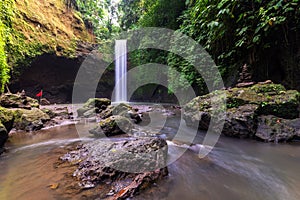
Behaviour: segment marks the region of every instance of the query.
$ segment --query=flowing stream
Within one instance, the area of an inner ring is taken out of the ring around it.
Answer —
[[[169,176],[147,191],[135,197],[134,199],[176,199],[222,200],[226,199],[235,200],[245,199],[266,200],[300,200],[300,144],[269,144],[248,140],[221,137],[213,151],[205,159],[199,159],[198,154],[203,133],[199,132],[192,146],[176,161],[169,166]],[[90,137],[87,131],[91,125],[81,124],[76,127],[87,134],[79,138],[74,125],[68,125],[31,133],[16,133],[7,144],[8,152],[0,157],[0,200],[14,200],[25,199],[66,199],[58,195],[56,191],[50,188],[51,184],[60,182],[66,175],[66,169],[55,170],[55,164],[66,146],[77,141],[87,142],[95,139]],[[167,121],[166,125],[161,132],[168,140],[170,157],[181,149],[180,145],[171,141],[179,121],[178,117],[170,117]]]

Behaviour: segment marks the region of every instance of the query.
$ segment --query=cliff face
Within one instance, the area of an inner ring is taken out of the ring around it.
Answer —
[[[15,0],[14,7],[16,8],[13,23],[14,34],[22,37],[16,41],[28,48],[21,48],[21,54],[25,54],[24,58],[20,59],[18,54],[11,53],[10,57],[17,61],[12,63],[13,69],[10,87],[10,91],[15,92],[25,90],[27,95],[34,97],[37,92],[43,89],[44,93],[44,97],[48,98],[53,103],[65,103],[71,101],[72,87],[78,70],[83,60],[93,48],[94,38],[92,31],[86,28],[79,12],[68,6],[66,0]],[[25,50],[30,48],[30,52]]]
[[[15,6],[17,11],[14,22],[14,28],[24,36],[26,43],[36,43],[42,46],[44,52],[53,53],[57,55],[69,56],[71,57],[75,55],[76,45],[78,41],[93,42],[94,39],[91,31],[87,30],[81,17],[79,12],[78,12],[73,9],[66,6],[65,0],[16,0]]]

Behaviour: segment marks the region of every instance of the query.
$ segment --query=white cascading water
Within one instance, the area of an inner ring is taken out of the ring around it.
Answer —
[[[115,43],[115,102],[127,102],[127,74],[126,76],[127,68],[127,40],[116,40]]]

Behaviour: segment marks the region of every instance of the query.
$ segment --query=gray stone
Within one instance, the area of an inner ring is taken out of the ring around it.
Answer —
[[[98,140],[85,144],[74,151],[68,153],[61,157],[61,160],[70,162],[77,165],[77,168],[73,175],[79,180],[82,188],[89,188],[94,187],[99,184],[104,184],[109,182],[112,187],[116,183],[125,182],[121,180],[126,180],[126,184],[120,184],[119,187],[109,190],[114,199],[124,199],[132,196],[142,190],[150,186],[155,181],[167,175],[168,173],[166,165],[168,149],[166,141],[160,138],[129,138],[125,139],[113,141],[111,140]]]
[[[256,132],[255,135],[257,138],[266,142],[281,142],[290,141],[292,140],[300,137],[299,125],[300,123],[300,118],[292,120],[284,119],[276,117],[276,116],[269,115],[267,116],[260,116],[258,119],[258,127]]]
[[[257,105],[246,104],[237,108],[234,108],[228,109],[225,120],[224,127],[222,131],[222,133],[228,136],[241,137],[251,137],[255,134],[256,128],[256,115],[257,117],[256,111],[258,107]]]

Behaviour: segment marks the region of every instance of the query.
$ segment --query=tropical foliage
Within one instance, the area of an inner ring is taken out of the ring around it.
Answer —
[[[300,9],[300,0],[247,0],[243,1],[237,0],[187,0],[184,6],[183,1],[149,0],[122,0],[123,4],[127,10],[130,8],[131,12],[124,16],[123,23],[125,28],[152,26],[161,27],[167,27],[184,33],[191,37],[201,44],[210,54],[219,68],[224,80],[236,74],[244,64],[248,65],[254,73],[257,79],[265,79],[270,78],[271,73],[269,71],[273,70],[274,66],[285,65],[283,68],[290,67],[289,71],[296,71],[299,62],[295,54],[299,51]],[[187,61],[174,54],[160,54],[160,60],[167,61],[168,65],[173,67],[182,74],[182,78],[176,77],[170,73],[170,86],[174,89],[183,89],[188,86],[182,84],[185,82],[180,80],[187,79],[189,83],[198,88],[200,92],[207,92],[206,87],[202,78]],[[134,59],[142,63],[149,60],[150,55],[146,56],[139,54],[133,55]]]
[[[259,0],[248,0],[244,1],[226,0],[213,0],[211,1],[199,0],[188,1],[189,7],[182,17],[183,21],[180,30],[192,37],[200,43],[210,52],[217,64],[225,68],[237,64],[242,64],[246,63],[254,66],[260,61],[268,58],[271,52],[279,46],[290,45],[291,36],[300,30],[299,24],[300,16],[300,0],[294,0],[289,1],[285,0],[273,0],[269,1]]]
[[[118,31],[119,27],[117,24],[117,14],[118,16],[117,4],[112,0],[76,0],[76,6],[78,10],[82,13],[83,17],[83,18],[86,22],[87,25],[92,27],[94,32],[94,33],[99,40],[102,40],[109,39],[113,33]]]
[[[13,15],[13,0],[4,0],[0,2],[0,53],[0,92],[3,92],[5,84],[9,81],[10,76],[9,71],[10,73],[10,68],[7,62],[7,54],[6,52],[7,44],[10,40],[11,34],[10,36],[11,22]]]

